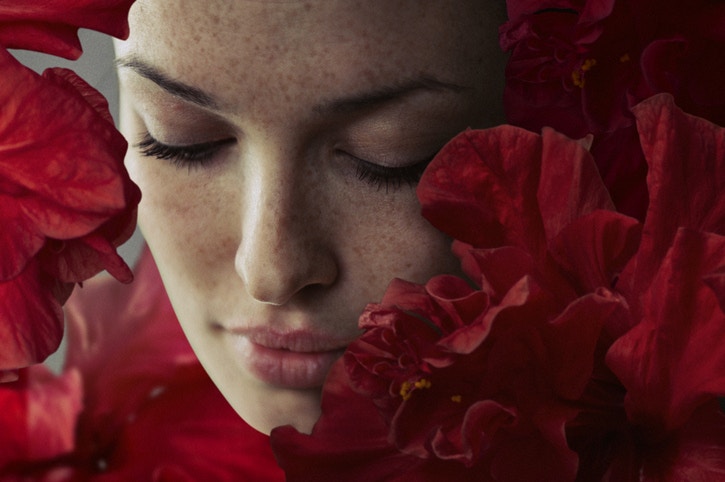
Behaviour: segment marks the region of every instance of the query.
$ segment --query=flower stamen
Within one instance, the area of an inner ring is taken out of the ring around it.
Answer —
[[[590,71],[597,63],[596,59],[586,59],[579,68],[572,71],[572,80],[574,85],[580,88],[584,87],[586,83],[585,76],[586,72]]]
[[[430,389],[432,385],[431,381],[424,378],[422,378],[415,381],[406,381],[402,383],[399,393],[405,402],[411,397],[413,392],[417,389]]]

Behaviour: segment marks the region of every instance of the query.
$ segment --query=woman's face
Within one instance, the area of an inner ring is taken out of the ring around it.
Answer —
[[[359,333],[356,319],[367,303],[380,299],[392,277],[423,283],[434,274],[457,271],[458,262],[450,253],[450,241],[421,218],[414,188],[421,170],[448,139],[465,128],[499,123],[503,61],[497,45],[498,17],[488,1],[393,0],[228,1],[138,0],[130,15],[131,37],[117,46],[122,93],[122,127],[131,144],[126,165],[143,192],[138,221],[156,260],[176,313],[199,359],[230,403],[247,422],[263,432],[286,423],[308,432],[318,415],[321,386],[330,365]]]

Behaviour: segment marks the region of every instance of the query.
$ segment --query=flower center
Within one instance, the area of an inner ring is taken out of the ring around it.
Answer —
[[[591,70],[597,63],[596,59],[589,58],[585,60],[579,67],[573,70],[571,75],[572,79],[574,85],[580,88],[584,88],[586,81],[585,77],[587,72]]]
[[[409,399],[414,391],[421,389],[429,389],[432,385],[430,381],[424,378],[413,381],[406,381],[402,383],[399,393],[402,398],[405,401]]]

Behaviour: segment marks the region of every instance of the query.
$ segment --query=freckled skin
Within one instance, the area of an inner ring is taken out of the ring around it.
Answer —
[[[198,357],[226,398],[244,419],[263,432],[286,423],[308,431],[319,414],[320,388],[298,389],[271,386],[240,369],[221,340],[218,325],[235,319],[268,324],[278,330],[308,328],[352,340],[358,333],[357,317],[367,303],[379,300],[392,277],[423,283],[435,274],[458,271],[458,262],[450,252],[450,241],[423,220],[412,186],[378,187],[359,179],[353,162],[342,151],[375,163],[397,166],[429,157],[461,129],[501,123],[500,101],[503,60],[497,45],[496,28],[502,17],[485,1],[359,1],[346,0],[292,1],[228,1],[138,0],[130,13],[130,40],[116,44],[119,56],[137,54],[172,78],[207,92],[218,102],[219,110],[204,109],[175,98],[129,69],[120,69],[122,100],[122,128],[133,144],[146,129],[165,144],[185,145],[230,138],[236,140],[208,166],[188,169],[129,150],[127,166],[144,193],[138,220],[157,262],[177,315]],[[424,75],[466,87],[459,92],[417,92],[381,105],[348,112],[320,113],[329,101],[376,90]]]

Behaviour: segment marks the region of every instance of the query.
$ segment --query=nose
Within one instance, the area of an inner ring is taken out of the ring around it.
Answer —
[[[242,280],[248,295],[258,302],[275,305],[284,305],[294,299],[303,297],[333,284],[338,277],[338,266],[334,256],[333,247],[329,245],[327,220],[324,211],[324,194],[306,174],[285,163],[268,158],[260,162],[253,163],[258,167],[245,175],[243,202],[241,240],[235,256],[235,269]]]

